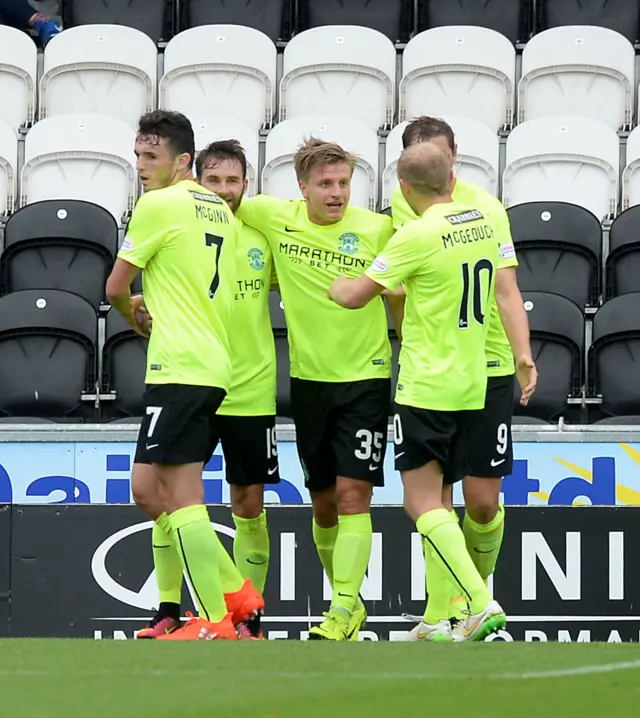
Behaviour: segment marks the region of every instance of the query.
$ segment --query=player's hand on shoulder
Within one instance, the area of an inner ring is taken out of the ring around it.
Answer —
[[[526,407],[535,390],[537,385],[538,374],[534,363],[531,357],[522,357],[516,360],[516,376],[521,388],[521,393],[520,404]]]

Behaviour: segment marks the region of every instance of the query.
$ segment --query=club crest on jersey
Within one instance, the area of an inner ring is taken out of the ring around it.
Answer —
[[[258,248],[253,248],[248,251],[247,255],[251,268],[257,271],[262,270],[265,265],[263,252]]]
[[[345,233],[340,236],[338,240],[338,249],[342,252],[350,255],[355,254],[358,250],[358,246],[360,239],[358,236],[352,233]]]

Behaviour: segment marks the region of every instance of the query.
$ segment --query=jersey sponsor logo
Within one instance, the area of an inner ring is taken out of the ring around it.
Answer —
[[[381,256],[377,256],[374,260],[370,268],[374,271],[383,273],[388,271],[388,264],[385,258]]]
[[[451,215],[446,215],[445,217],[450,223],[455,225],[479,220],[484,218],[483,214],[477,209],[474,209]]]
[[[292,261],[299,261],[306,259],[309,266],[314,266],[324,268],[334,265],[342,267],[354,267],[364,270],[366,266],[365,260],[339,253],[286,242],[280,242],[279,248],[279,252],[293,258],[299,258],[299,260],[292,259]]]
[[[131,239],[127,236],[125,236],[121,245],[120,250],[121,251],[128,251],[132,249],[133,245],[133,243]]]
[[[513,243],[509,243],[507,244],[501,244],[499,248],[499,255],[500,259],[505,259],[515,257],[515,249]]]
[[[263,269],[265,265],[263,252],[258,248],[252,248],[248,251],[247,255],[249,262],[250,267],[255,270],[259,271]]]
[[[339,251],[343,252],[350,255],[357,253],[358,249],[358,245],[360,241],[359,237],[353,233],[348,232],[341,235],[338,240],[338,247]]]
[[[190,193],[196,200],[204,202],[210,202],[218,204],[222,204],[223,200],[215,194],[206,194],[195,191],[189,190]]]
[[[493,230],[490,225],[485,224],[458,230],[454,230],[445,235],[444,233],[441,236],[444,248],[452,247],[461,244],[467,244],[493,238]]]

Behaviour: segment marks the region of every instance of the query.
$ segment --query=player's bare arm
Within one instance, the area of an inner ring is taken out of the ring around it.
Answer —
[[[338,277],[330,286],[328,292],[329,299],[343,307],[349,309],[360,309],[367,305],[371,300],[380,295],[385,288],[364,274],[357,278],[353,279],[344,276]]]
[[[139,312],[145,312],[143,295],[132,296],[130,289],[132,283],[140,270],[135,266],[118,257],[106,284],[106,292],[107,298],[112,307],[122,315],[132,329],[145,338],[149,337],[149,327],[143,324],[139,317]]]
[[[502,268],[496,273],[495,295],[500,317],[511,346],[516,362],[516,373],[522,392],[520,403],[525,407],[535,390],[537,382],[537,371],[532,356],[528,320],[521,295],[517,283],[515,268]]]

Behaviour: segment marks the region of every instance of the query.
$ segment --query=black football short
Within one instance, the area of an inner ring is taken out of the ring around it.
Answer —
[[[391,396],[391,379],[373,379],[339,383],[314,381],[291,378],[291,403],[296,432],[297,449],[304,473],[307,489],[312,492],[322,491],[334,485],[338,476],[366,481],[376,486],[384,486],[383,464],[386,450],[389,412]]]
[[[499,479],[511,473],[513,465],[512,422],[514,398],[514,375],[488,378],[485,403],[485,407],[474,414],[474,418],[468,428],[468,435],[465,441],[457,447],[456,456],[445,476],[445,483],[454,483],[468,476]]]
[[[217,414],[214,418],[213,423],[215,445],[211,450],[212,454],[219,441],[221,443],[226,467],[225,476],[229,484],[239,486],[249,486],[259,484],[274,484],[280,482],[276,437],[276,425],[275,416],[230,416]]]
[[[210,458],[215,438],[214,421],[216,413],[227,393],[221,388],[174,384],[148,384],[145,389],[144,397],[145,411],[139,433],[135,457],[135,463],[153,463],[167,465],[179,465],[200,462],[206,463]]]

